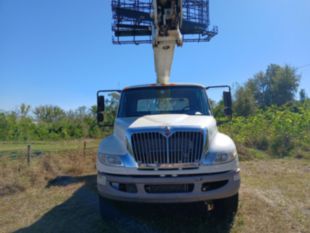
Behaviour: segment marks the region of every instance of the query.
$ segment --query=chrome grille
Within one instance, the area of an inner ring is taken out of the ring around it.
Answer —
[[[131,136],[133,154],[137,163],[142,166],[159,167],[163,165],[190,164],[199,163],[203,151],[203,147],[204,141],[203,133],[200,129],[200,131],[180,131],[174,132],[170,135],[166,136],[161,132],[145,132],[133,133]]]

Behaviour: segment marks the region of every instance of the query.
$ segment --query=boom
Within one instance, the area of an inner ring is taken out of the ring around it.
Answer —
[[[154,52],[155,69],[157,76],[157,82],[163,84],[169,84],[171,67],[174,53],[175,45],[181,46],[183,42],[182,37],[180,30],[182,23],[182,0],[153,0],[153,12],[152,19],[153,17],[152,33],[153,41],[152,41]]]

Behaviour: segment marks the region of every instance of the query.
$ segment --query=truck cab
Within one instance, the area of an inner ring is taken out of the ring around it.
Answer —
[[[112,134],[102,140],[99,146],[97,160],[97,186],[100,199],[106,198],[121,201],[131,202],[162,203],[207,202],[216,208],[224,204],[228,208],[235,208],[238,203],[238,193],[240,185],[240,173],[237,150],[235,144],[231,138],[224,134],[219,132],[208,99],[206,87],[195,84],[152,84],[148,85],[130,87],[120,91],[120,97]],[[103,122],[105,109],[103,91],[98,91],[97,97],[98,107],[98,113],[97,118],[99,123]],[[225,113],[231,116],[231,96],[230,91],[224,93]]]

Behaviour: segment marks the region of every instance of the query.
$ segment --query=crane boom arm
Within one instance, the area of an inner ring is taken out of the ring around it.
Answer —
[[[153,12],[152,16],[153,20],[152,31],[152,41],[154,53],[155,70],[157,77],[157,83],[165,84],[169,83],[170,79],[170,73],[173,60],[175,45],[180,46],[183,44],[181,31],[182,21],[182,0],[153,0]]]

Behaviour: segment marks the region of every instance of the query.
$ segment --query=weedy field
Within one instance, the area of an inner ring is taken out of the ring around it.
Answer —
[[[16,232],[20,233],[33,232],[127,232],[161,232],[165,233],[176,232],[242,232],[247,233],[256,232],[279,232],[284,233],[297,232],[310,233],[310,160],[293,158],[272,159],[260,152],[256,152],[262,160],[253,158],[246,161],[241,161],[242,186],[241,187],[239,208],[236,216],[223,219],[217,219],[204,213],[201,205],[149,205],[127,204],[120,205],[106,201],[106,216],[102,220],[99,214],[96,187],[95,158],[97,141],[91,141],[87,150],[83,151],[82,141],[75,141],[66,143],[71,146],[69,150],[62,150],[64,142],[45,145],[40,145],[42,153],[38,156],[33,157],[28,167],[23,152],[19,152],[19,156],[0,155],[0,232]],[[0,151],[17,151],[15,145],[6,145],[0,144]],[[23,149],[25,145],[17,145]]]
[[[37,156],[53,153],[55,154],[60,153],[67,151],[71,152],[74,151],[83,151],[84,147],[88,150],[97,148],[99,140],[90,139],[88,140],[80,140],[76,139],[76,140],[52,141],[30,141],[29,143],[13,142],[0,142],[0,156],[8,156],[11,158],[15,158],[25,156],[27,152],[28,145],[31,145],[32,156],[36,157]]]

